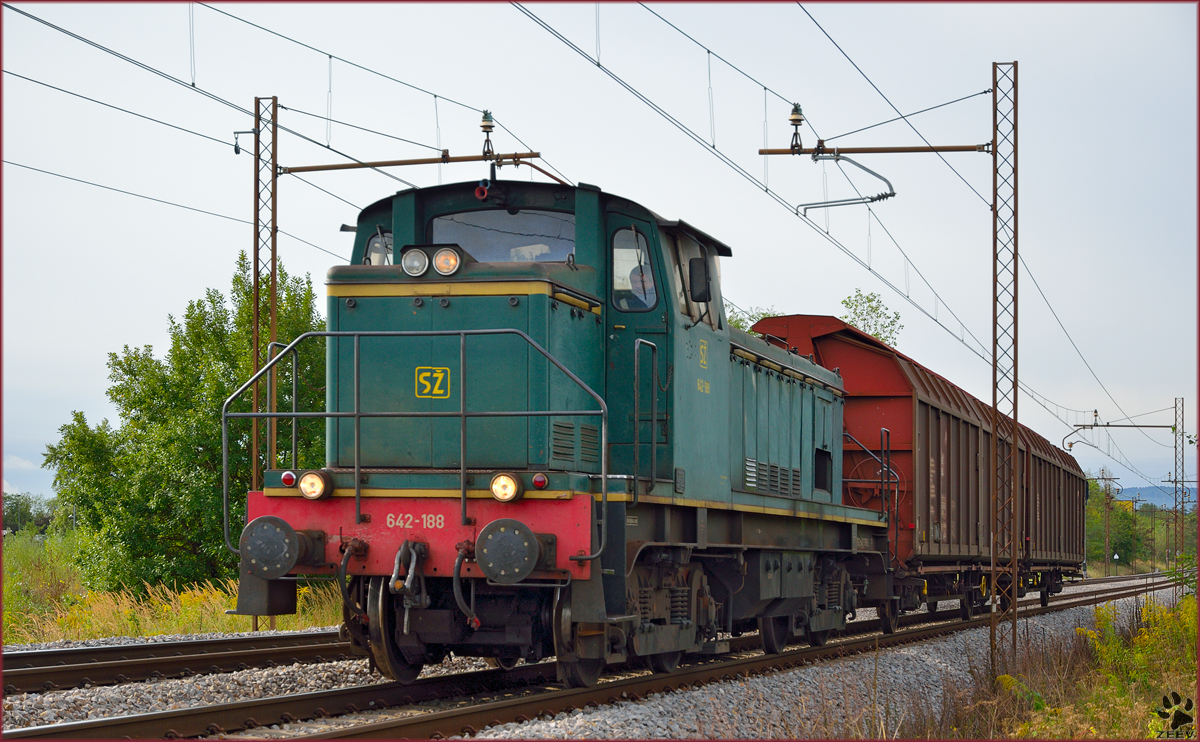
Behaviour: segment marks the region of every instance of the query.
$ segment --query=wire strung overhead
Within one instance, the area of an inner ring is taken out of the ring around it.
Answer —
[[[912,299],[908,290],[901,292],[897,286],[854,253],[834,237],[823,230],[809,218],[801,214],[780,196],[769,188],[765,182],[758,179],[714,146],[711,145],[701,136],[674,117],[664,109],[584,51],[547,23],[519,3],[513,2],[513,6],[552,35],[578,54],[591,62],[614,81],[720,160],[771,198],[794,214],[825,239],[896,292],[902,295],[908,303],[952,336],[983,361],[990,363],[990,355],[976,337],[971,333],[907,256],[894,238],[874,213],[871,215],[905,257],[906,283],[909,266],[916,272],[935,297],[935,309],[933,314]],[[949,327],[938,320],[936,306],[937,302],[946,307],[962,329],[981,347],[977,348],[967,343]],[[1041,399],[1049,400],[1045,396],[1037,393],[1022,382],[1021,389],[1049,410]],[[1066,421],[1056,415],[1061,423],[1070,426]],[[757,83],[752,77],[743,72],[746,77]],[[726,61],[715,53],[719,60]],[[1059,406],[1063,409],[1071,409],[1064,406]],[[689,36],[698,45],[704,47]]]
[[[1109,398],[1122,414],[1127,414],[1102,382],[1067,330],[1022,256],[1017,256],[1027,276],[1032,280],[1042,299],[1089,372]],[[801,3],[797,2],[797,5],[821,32],[847,60],[853,67],[914,132],[928,146],[929,142],[910,120],[908,116],[901,114],[899,110],[821,25],[816,20]],[[937,153],[942,162],[973,192],[990,208],[991,204],[939,153]],[[1157,445],[1172,448],[1154,440],[1143,430],[1138,429],[1144,437]]]
[[[327,57],[421,93],[431,96],[476,113],[481,112],[481,108],[469,105],[425,89],[413,84],[333,54],[235,15],[219,8],[200,2],[199,5],[220,14]],[[493,116],[493,123],[511,136],[528,151],[530,147],[513,132]],[[574,183],[543,157],[542,161],[563,179],[573,184]]]
[[[2,6],[88,45],[118,58],[185,88],[196,92],[212,100],[253,118],[254,112],[197,86],[193,86],[182,80],[151,66],[108,48],[98,43],[14,7],[4,2]],[[367,167],[391,179],[402,183],[412,188],[418,188],[418,186],[381,169],[367,165],[361,160],[322,143],[290,128],[277,124],[278,129],[354,162]]]
[[[107,190],[142,199],[240,223],[250,225],[251,221],[234,217],[149,196],[69,176],[7,160],[1,160],[4,164],[22,168],[102,189]],[[342,256],[282,230],[278,230],[280,234],[286,235],[290,238],[333,256],[341,260],[348,260]]]

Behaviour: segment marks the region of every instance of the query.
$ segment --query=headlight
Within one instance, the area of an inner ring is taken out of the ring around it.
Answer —
[[[513,502],[519,500],[523,494],[523,481],[514,474],[501,472],[494,475],[491,481],[491,490],[494,498],[501,502]]]
[[[421,276],[427,271],[429,263],[428,255],[422,250],[418,249],[411,249],[403,254],[401,261],[403,269],[408,275],[415,277]]]
[[[329,473],[324,471],[309,471],[302,475],[299,481],[299,488],[303,497],[310,500],[319,500],[324,499],[332,495],[334,490],[334,484]]]
[[[459,266],[460,259],[458,254],[453,248],[442,248],[435,253],[433,262],[435,270],[440,274],[444,276],[448,276],[454,273]]]

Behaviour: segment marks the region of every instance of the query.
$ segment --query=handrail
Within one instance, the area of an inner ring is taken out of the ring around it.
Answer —
[[[361,418],[458,417],[460,422],[460,495],[463,517],[466,522],[466,419],[470,417],[518,417],[601,416],[601,508],[599,548],[592,555],[570,555],[569,560],[583,563],[599,559],[607,542],[608,407],[603,398],[556,358],[523,331],[510,328],[494,329],[426,331],[315,331],[303,333],[285,346],[226,400],[222,407],[222,452],[223,522],[225,545],[232,553],[241,554],[232,544],[230,531],[229,482],[229,418],[288,418],[294,421],[309,418],[354,418],[356,524],[361,522]],[[460,405],[458,412],[363,412],[361,408],[360,387],[360,338],[365,337],[437,337],[458,336],[460,340],[459,376],[460,380]],[[467,335],[518,335],[595,400],[599,406],[599,410],[491,411],[467,412],[465,408],[465,341]],[[314,337],[354,339],[354,410],[347,412],[296,412],[293,394],[293,412],[259,412],[237,413],[229,411],[230,406],[265,375],[288,353],[294,353],[301,342]]]
[[[297,412],[299,363],[299,354],[296,348],[291,349],[293,371],[292,376],[292,413]],[[293,417],[292,427],[291,467],[296,469],[297,463],[298,434],[297,427],[297,421]],[[268,398],[273,405],[277,391],[272,384],[276,375],[272,374],[268,379]],[[286,344],[279,341],[270,341],[267,346],[267,353],[269,357],[274,347],[286,348]],[[269,451],[273,460],[269,463],[274,464],[273,457],[276,451]]]
[[[634,452],[634,469],[632,503],[630,507],[637,507],[639,498],[638,486],[640,481],[640,351],[643,344],[651,348],[652,370],[651,451],[651,467],[647,495],[654,490],[656,476],[657,422],[657,398],[658,384],[657,345],[642,338],[637,338],[634,343],[634,434],[633,438]]]
[[[886,428],[880,428],[881,456],[877,456],[868,448],[847,431],[843,431],[843,436],[849,439],[880,465],[880,485],[882,504],[882,511],[887,527],[889,546],[889,556],[892,561],[898,560],[899,518],[898,520],[899,478],[893,470],[891,464],[890,430]],[[896,498],[890,498],[893,476],[896,476]],[[894,542],[890,535],[894,524],[896,531],[896,537]],[[893,510],[889,512],[889,504]],[[870,481],[868,480],[852,480],[856,481]]]

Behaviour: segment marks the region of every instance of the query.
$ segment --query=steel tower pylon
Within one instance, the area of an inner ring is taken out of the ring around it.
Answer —
[[[1019,574],[1020,493],[1021,467],[1018,413],[1018,276],[1017,63],[993,63],[993,141],[993,344],[992,454],[989,467],[993,489],[991,503],[991,584],[992,609],[990,627],[991,667],[994,675],[999,673],[998,657],[1007,632],[1011,640],[1012,660],[1017,656],[1016,603]],[[997,612],[999,603],[1006,605],[1011,613],[1011,623]]]

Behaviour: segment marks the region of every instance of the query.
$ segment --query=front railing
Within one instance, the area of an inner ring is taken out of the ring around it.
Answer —
[[[230,533],[229,478],[229,420],[240,418],[290,419],[292,423],[292,444],[291,461],[294,469],[297,459],[297,420],[309,418],[350,418],[354,420],[354,456],[355,524],[364,522],[361,510],[361,422],[363,418],[406,418],[411,417],[438,418],[459,417],[461,525],[471,525],[473,521],[467,514],[466,419],[474,417],[512,417],[601,416],[601,506],[599,547],[594,554],[570,556],[571,561],[587,562],[599,559],[607,542],[608,410],[604,399],[526,333],[516,329],[450,330],[448,331],[378,331],[340,332],[324,331],[304,333],[288,344],[272,343],[267,352],[277,345],[281,350],[227,399],[222,408],[222,471],[224,531],[225,545],[230,551],[241,554],[232,544]],[[362,337],[454,337],[459,337],[459,411],[363,412],[361,406],[360,373],[361,341]],[[485,335],[517,335],[550,362],[597,402],[599,410],[532,411],[466,411],[466,337]],[[310,338],[353,338],[353,411],[299,412],[297,406],[298,344]],[[231,412],[230,407],[275,367],[281,360],[290,355],[293,360],[292,412]]]

